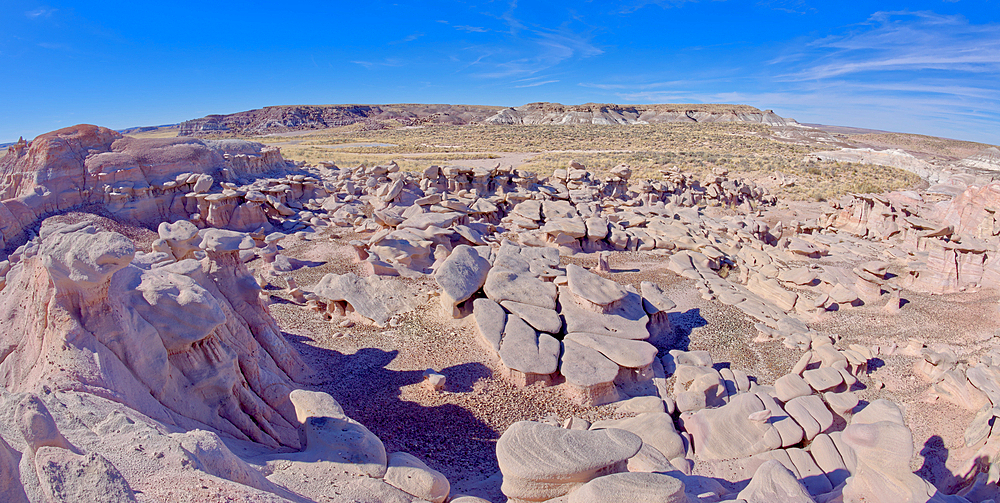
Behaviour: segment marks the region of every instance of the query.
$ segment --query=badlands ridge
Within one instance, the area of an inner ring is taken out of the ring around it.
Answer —
[[[0,454],[0,501],[126,501],[605,502],[995,502],[1000,473],[1000,360],[1000,184],[966,176],[942,190],[848,195],[834,202],[784,205],[761,184],[718,169],[706,178],[666,169],[657,179],[638,179],[625,164],[602,172],[574,163],[545,177],[509,167],[430,166],[419,172],[401,171],[396,164],[352,167],[286,162],[278,149],[243,140],[193,138],[140,139],[82,124],[14,144],[0,162]],[[619,107],[614,115],[649,122],[678,113],[697,121],[727,114],[766,124],[795,127],[793,122],[756,109],[697,112]],[[538,125],[567,110],[534,104],[512,109],[465,107],[466,121]],[[253,130],[260,117],[215,116],[183,124],[183,131]],[[335,113],[384,114],[389,107]],[[596,112],[584,105],[568,111],[578,117]]]

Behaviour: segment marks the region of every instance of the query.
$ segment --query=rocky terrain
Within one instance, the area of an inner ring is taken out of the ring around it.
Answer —
[[[489,106],[443,105],[351,105],[277,106],[225,115],[211,115],[204,118],[182,122],[178,136],[197,136],[234,134],[243,136],[260,135],[329,128],[359,124],[363,127],[376,129],[388,127],[389,123],[406,126],[429,124],[463,125],[468,124],[641,124],[679,122],[748,122],[775,125],[794,124],[794,120],[781,118],[769,110],[763,112],[747,105],[634,105],[590,104],[567,106],[555,103],[533,103],[513,108]]]
[[[506,165],[433,165],[407,172],[394,163],[357,167],[287,162],[278,149],[243,140],[133,138],[101,127],[79,125],[12,145],[0,160],[0,438],[0,495],[4,501],[158,501],[573,502],[626,501],[703,502],[989,502],[1000,495],[1000,291],[1000,184],[972,176],[931,180],[931,189],[846,195],[830,202],[783,202],[762,183],[718,167],[705,177],[667,168],[651,179],[637,176],[627,164],[599,170],[575,162],[544,176]],[[550,121],[652,121],[679,117],[673,108],[533,104],[475,119],[476,107],[437,110],[424,117],[534,124]],[[756,109],[725,107],[681,114],[689,120],[744,120],[797,128]],[[271,120],[249,115],[188,125],[187,131],[257,127]],[[293,111],[264,109],[290,130],[313,127]],[[985,169],[997,156],[989,150],[969,159],[969,169]],[[386,113],[358,106],[347,121]],[[304,114],[320,128],[325,107]]]

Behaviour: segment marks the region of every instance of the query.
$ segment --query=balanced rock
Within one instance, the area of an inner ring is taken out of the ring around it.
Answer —
[[[563,352],[559,369],[567,384],[570,388],[570,396],[583,406],[594,406],[617,401],[620,397],[614,382],[619,372],[619,366],[597,351],[567,338],[563,342]]]
[[[466,245],[458,245],[438,268],[434,275],[436,281],[442,289],[440,299],[445,310],[454,317],[458,317],[457,306],[471,297],[485,282],[490,269],[490,262],[485,258],[481,257],[473,247]]]
[[[507,321],[500,344],[499,354],[504,365],[516,374],[511,373],[515,381],[526,385],[539,380],[547,381],[550,375],[556,372],[558,368],[558,359],[560,351],[560,344],[558,340],[547,334],[537,332],[526,323],[518,316],[512,314],[507,316]]]
[[[637,436],[624,430],[612,429],[592,431],[570,430],[535,422],[521,421],[513,424],[506,430],[497,443],[497,459],[503,478],[501,489],[509,499],[524,501],[543,501],[565,495],[597,477],[626,471],[627,460],[640,450],[643,441]]]
[[[575,264],[568,264],[566,270],[567,274],[569,291],[580,306],[592,311],[605,313],[614,308],[618,302],[624,299],[628,293],[623,287],[614,281],[608,280]]]

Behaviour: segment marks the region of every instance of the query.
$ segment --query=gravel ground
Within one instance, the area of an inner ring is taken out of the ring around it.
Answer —
[[[290,302],[280,279],[267,288],[273,302],[270,308],[285,333],[318,374],[312,388],[328,392],[340,401],[349,415],[364,424],[382,439],[388,451],[406,451],[418,456],[448,477],[457,492],[466,492],[502,502],[494,442],[515,421],[576,416],[592,420],[617,417],[613,405],[590,408],[579,407],[563,397],[561,386],[516,388],[502,377],[502,366],[479,343],[472,316],[451,320],[439,306],[434,279],[397,279],[403,296],[411,299],[412,310],[397,315],[384,330],[354,318],[355,326],[341,328],[342,318],[325,321],[321,314]],[[668,271],[662,254],[632,252],[610,253],[611,279],[637,288],[645,279],[659,284],[678,307],[669,315],[682,349],[710,351],[718,367],[727,366],[744,370],[760,384],[769,384],[789,370],[802,354],[777,342],[755,343],[754,321],[735,308],[702,299],[694,282]],[[970,362],[999,335],[998,296],[992,293],[966,293],[948,296],[925,296],[909,293],[907,303],[897,315],[886,314],[879,304],[824,314],[809,325],[815,329],[842,337],[841,344],[885,345],[893,340],[902,347],[910,337],[947,345]],[[890,356],[876,361],[868,375],[861,378],[863,400],[890,399],[903,407],[916,444],[912,467],[931,481],[942,486],[951,481],[948,468],[954,470],[972,455],[963,449],[962,436],[974,413],[945,402],[927,402],[928,384],[913,373],[914,357]],[[287,256],[323,264],[290,273],[306,291],[327,273],[358,272],[347,242],[360,236],[327,228],[304,239],[292,237],[280,242]],[[421,385],[425,368],[446,374],[448,381],[445,392],[433,392]],[[579,254],[562,260],[590,268],[596,264],[597,254]],[[846,266],[850,263],[827,258],[821,263]],[[885,384],[876,390],[875,381]]]

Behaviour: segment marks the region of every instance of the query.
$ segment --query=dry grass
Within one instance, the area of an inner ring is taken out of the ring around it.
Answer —
[[[340,166],[354,167],[360,165],[371,166],[389,163],[395,161],[404,171],[420,171],[433,164],[443,165],[452,164],[456,161],[471,159],[478,159],[495,158],[495,155],[487,154],[424,154],[403,156],[398,154],[361,154],[346,152],[340,149],[335,150],[325,149],[320,147],[291,145],[281,147],[281,153],[287,159],[302,161],[315,165],[322,161],[332,162]]]
[[[333,129],[315,133],[303,138],[302,144],[331,145],[354,142],[389,143],[393,147],[357,147],[344,150],[356,153],[463,152],[541,152],[557,150],[597,150],[670,151],[692,149],[719,152],[745,151],[789,155],[800,155],[807,152],[804,148],[773,141],[765,137],[769,131],[767,126],[739,123],[714,123],[701,124],[677,123],[673,124],[614,126],[581,125],[494,126],[490,125],[440,126],[416,128],[399,128],[368,131]],[[281,141],[272,137],[259,137],[254,140],[270,143]]]
[[[877,165],[864,165],[856,163],[818,162],[803,163],[799,160],[780,156],[767,156],[719,155],[703,152],[641,152],[637,153],[549,153],[538,155],[521,167],[544,175],[551,174],[554,169],[564,168],[574,160],[583,164],[596,173],[604,172],[621,163],[629,164],[632,168],[634,177],[655,179],[661,176],[660,170],[674,169],[701,177],[708,176],[716,167],[728,169],[732,178],[760,179],[781,172],[786,178],[792,177],[798,181],[792,187],[774,187],[770,191],[780,197],[796,200],[830,200],[850,192],[859,193],[875,193],[910,188],[922,182],[917,175],[895,168]]]
[[[715,167],[728,168],[730,176],[761,180],[779,172],[799,180],[792,187],[773,187],[775,195],[798,200],[829,200],[850,192],[878,192],[908,188],[921,183],[915,175],[894,168],[846,163],[801,163],[807,147],[771,140],[769,126],[743,123],[671,124],[612,126],[582,125],[499,126],[490,125],[442,126],[365,130],[357,125],[308,133],[294,138],[297,144],[288,145],[289,137],[258,137],[253,140],[280,145],[284,157],[313,164],[329,160],[340,165],[381,164],[396,160],[404,170],[420,170],[431,164],[446,164],[458,160],[494,158],[499,154],[514,152],[538,152],[519,168],[547,175],[575,160],[599,174],[621,163],[632,165],[636,177],[659,179],[661,170],[673,168],[700,176],[707,175]],[[393,146],[328,148],[346,143],[385,143]]]
[[[177,137],[180,129],[177,127],[172,127],[170,128],[159,128],[155,130],[137,133],[130,133],[126,135],[136,138],[172,138]]]

